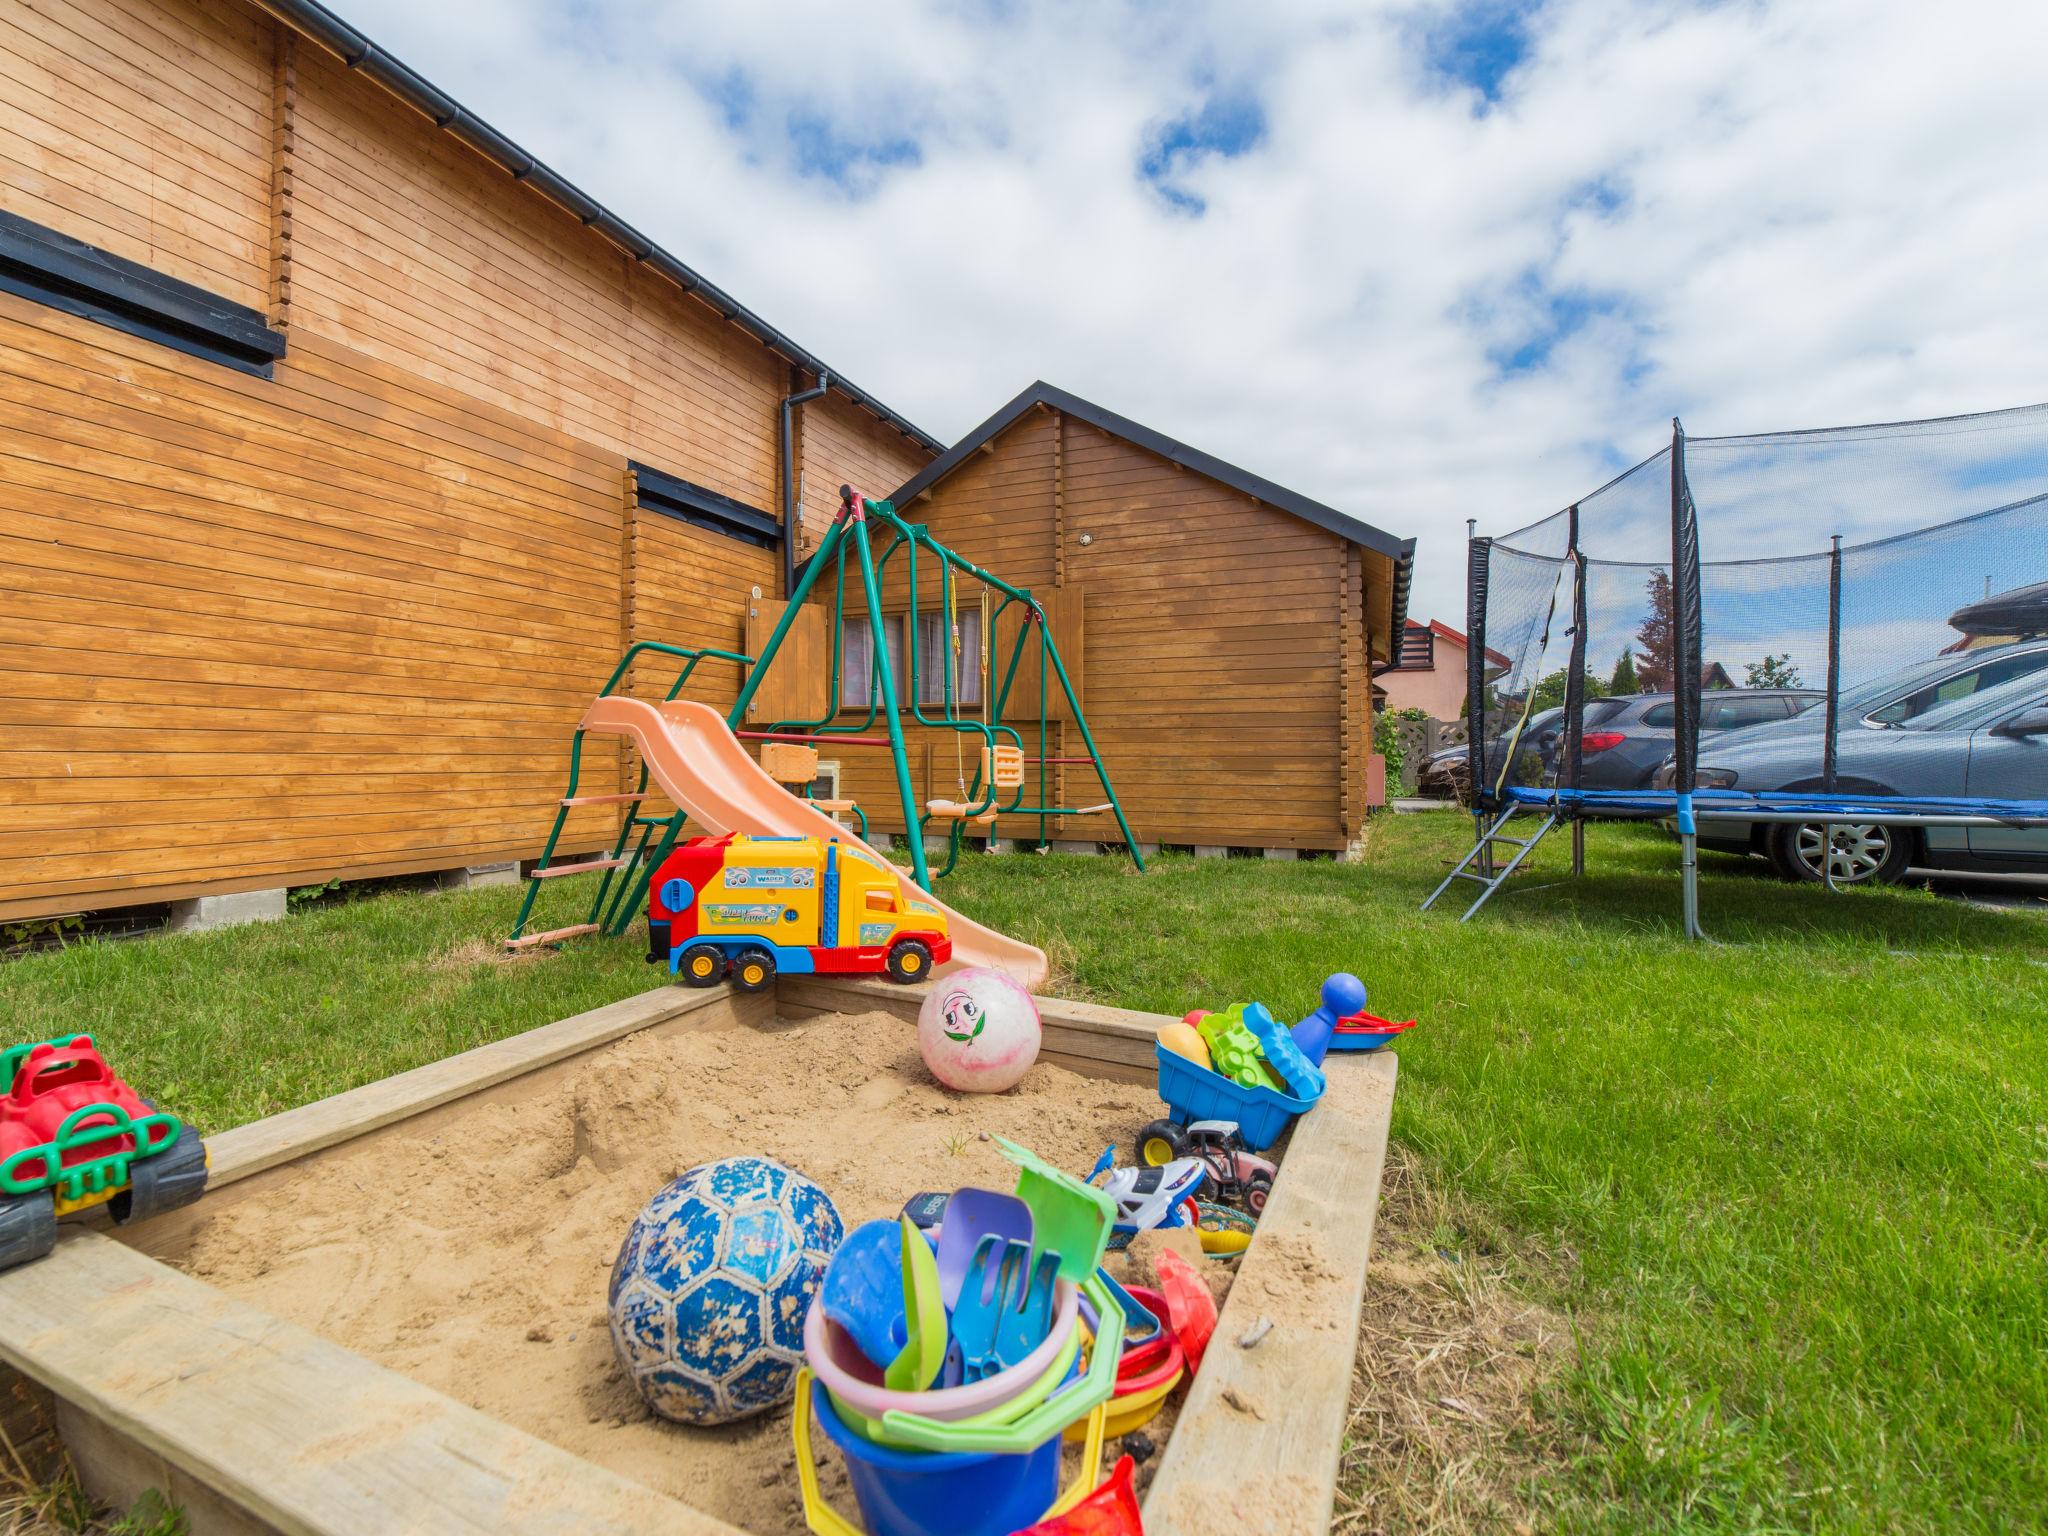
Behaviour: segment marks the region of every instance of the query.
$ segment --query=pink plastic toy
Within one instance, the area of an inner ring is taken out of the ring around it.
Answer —
[[[918,1019],[919,1046],[925,1063],[942,1084],[963,1092],[1001,1092],[1017,1084],[1035,1061],[1043,1037],[1039,1014],[1029,993],[1007,975],[989,968],[969,968],[941,978],[924,1000]]]

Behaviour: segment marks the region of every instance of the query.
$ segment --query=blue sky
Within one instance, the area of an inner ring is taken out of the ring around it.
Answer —
[[[2048,114],[2039,109],[2048,6],[1863,0],[1301,0],[1276,8],[1208,0],[904,0],[740,6],[633,0],[335,0],[349,20],[894,406],[948,439],[1041,376],[1422,544],[1415,610],[1459,623],[1465,519],[1505,532],[1565,503],[1659,446],[1675,413],[1698,433],[1727,433],[1942,414],[2048,398],[2048,309],[2038,298],[2048,241]],[[1916,503],[1899,495],[1880,510],[1911,521]]]

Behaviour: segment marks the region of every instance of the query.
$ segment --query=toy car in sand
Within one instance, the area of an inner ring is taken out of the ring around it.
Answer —
[[[691,986],[709,987],[729,975],[741,991],[756,992],[770,985],[777,974],[882,974],[904,983],[921,981],[953,955],[947,915],[936,904],[900,889],[897,872],[878,857],[851,846],[810,837],[734,836],[692,838],[665,858],[649,888],[649,959],[666,960],[672,973]]]
[[[1123,1168],[1114,1166],[1114,1146],[1105,1150],[1087,1179],[1092,1186],[1098,1178],[1115,1205],[1114,1230],[1123,1233],[1195,1225],[1198,1217],[1195,1197],[1208,1175],[1206,1164],[1195,1158],[1185,1158],[1165,1164]]]
[[[0,1080],[9,1086],[0,1103],[0,1270],[44,1256],[55,1245],[58,1219],[104,1205],[117,1223],[138,1220],[193,1202],[205,1190],[207,1155],[198,1134],[174,1116],[155,1109],[112,1072],[91,1036],[81,1034],[61,1040],[28,1043],[0,1052]]]
[[[1238,1201],[1253,1216],[1262,1212],[1277,1172],[1277,1165],[1247,1150],[1236,1122],[1216,1119],[1200,1120],[1183,1125],[1168,1118],[1148,1123],[1138,1134],[1140,1156],[1152,1167],[1167,1166],[1180,1159],[1197,1159],[1205,1168],[1219,1198]]]

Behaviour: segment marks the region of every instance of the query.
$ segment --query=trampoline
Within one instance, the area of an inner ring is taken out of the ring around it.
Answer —
[[[1597,819],[1669,822],[1678,835],[1684,933],[1701,938],[1697,877],[1700,822],[1746,824],[1761,838],[1819,835],[1820,880],[1835,886],[1837,840],[1876,826],[1915,840],[2048,828],[2048,646],[2026,643],[2048,636],[2048,404],[1931,420],[1732,437],[1690,437],[1675,419],[1670,444],[1564,510],[1501,537],[1470,537],[1467,578],[1467,704],[1475,843],[1423,905],[1467,881],[1480,887],[1461,921],[1480,910],[1553,829],[1571,828],[1574,876],[1585,873],[1583,823]],[[1616,758],[1596,760],[1620,735],[1596,729],[1609,697],[1668,694],[1669,757],[1646,779],[1616,782]],[[1781,719],[1724,732],[1703,730],[1703,702],[1718,688],[1789,690]],[[1530,751],[1521,734],[1535,712],[1562,704],[1565,718],[1554,744]],[[1734,772],[1701,761],[1703,741],[1731,760],[1770,765]],[[1934,730],[1953,716],[1969,721],[1976,734]],[[1878,747],[1907,766],[1872,769]]]

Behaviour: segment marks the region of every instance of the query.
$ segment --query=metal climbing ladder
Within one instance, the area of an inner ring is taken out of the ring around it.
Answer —
[[[1461,923],[1468,920],[1491,898],[1530,855],[1546,834],[1562,822],[1564,815],[1555,805],[1543,811],[1543,820],[1532,836],[1522,839],[1504,835],[1505,826],[1525,807],[1511,802],[1490,825],[1484,826],[1472,848],[1421,906],[1425,911],[1457,881],[1463,878],[1485,887],[1460,919]],[[1493,863],[1494,845],[1512,846],[1517,850],[1507,862],[1496,869]],[[1479,868],[1470,868],[1477,861]]]
[[[578,790],[585,733],[580,725],[572,737],[569,780],[542,853],[528,877],[524,899],[506,948],[517,950],[595,933],[618,937],[636,917],[652,875],[680,838],[686,818],[680,808],[667,816],[642,814],[638,808],[650,793],[648,767],[642,762],[636,789],[626,793],[583,795]],[[609,855],[557,864],[553,858],[570,814],[579,807],[617,805],[633,808],[623,818]],[[526,931],[544,881],[593,871],[603,873],[584,922],[534,933]],[[748,666],[752,659],[736,652],[708,648],[687,648],[649,641],[637,643],[626,652],[598,696],[612,695],[640,655],[649,653],[680,658],[684,663],[664,699],[677,698],[699,662],[708,657]]]

